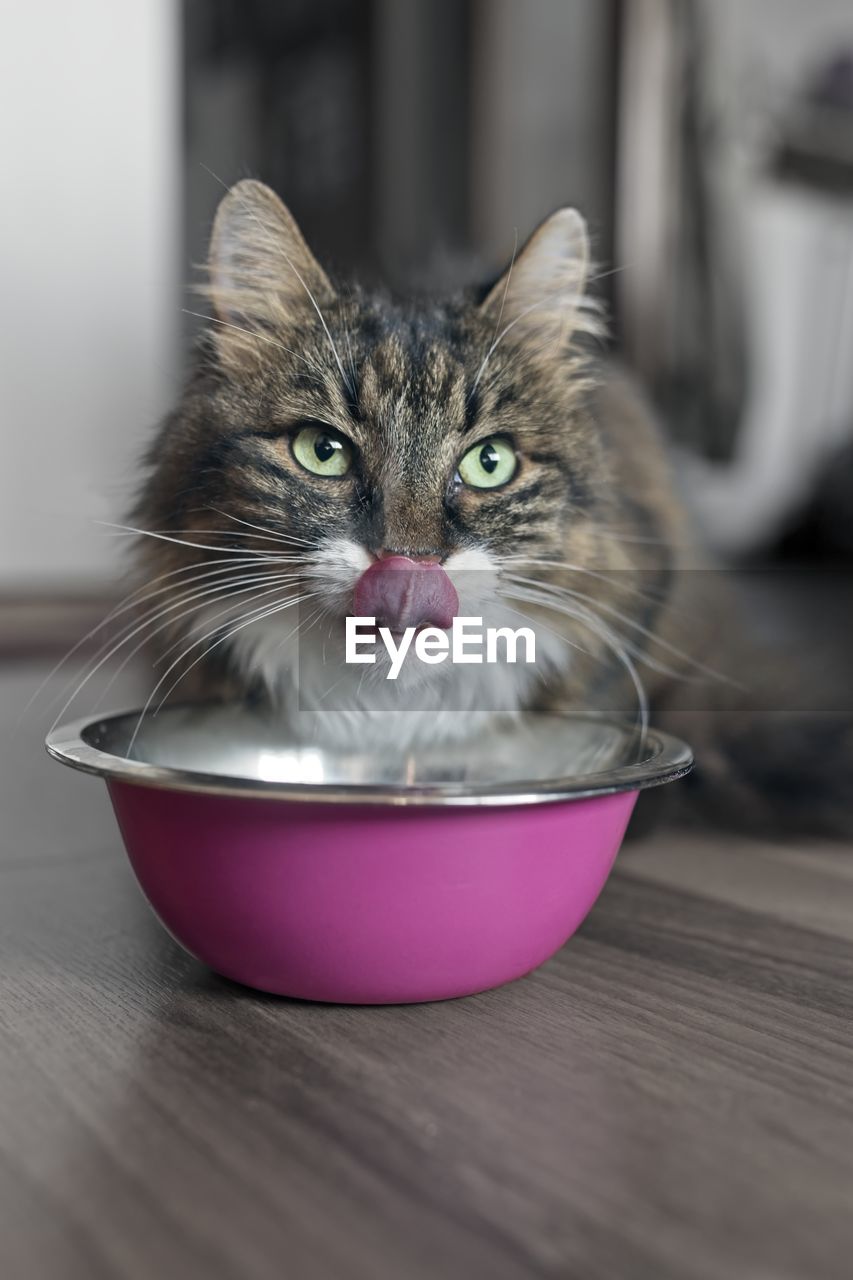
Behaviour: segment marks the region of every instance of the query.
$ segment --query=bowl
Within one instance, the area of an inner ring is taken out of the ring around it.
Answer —
[[[248,708],[212,704],[168,708],[138,724],[138,711],[58,727],[46,739],[49,755],[71,767],[104,777],[135,875],[159,919],[180,944],[217,973],[266,992],[326,1002],[397,1003],[451,998],[495,987],[532,971],[559,949],[585,918],[610,873],[639,790],[681,778],[693,765],[689,748],[670,736],[599,718],[529,713],[499,724],[479,741],[408,751],[336,752],[295,740],[272,718]]]

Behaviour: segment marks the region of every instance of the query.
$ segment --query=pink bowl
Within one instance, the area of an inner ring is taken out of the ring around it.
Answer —
[[[627,727],[602,721],[529,715],[490,738],[489,747],[472,748],[390,757],[337,755],[285,741],[269,724],[234,708],[171,708],[149,723],[127,755],[135,714],[55,730],[48,740],[49,753],[71,766],[104,775],[137,880],[163,924],[188,951],[227,978],[267,991],[318,1001],[385,1003],[443,999],[480,991],[526,974],[558,950],[586,917],[609,875],[640,788],[680,777],[692,764],[688,749],[665,735],[649,732],[641,744]],[[530,731],[552,759],[544,764],[530,748]]]

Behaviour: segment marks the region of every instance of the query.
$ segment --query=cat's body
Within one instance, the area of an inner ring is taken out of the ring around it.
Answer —
[[[405,303],[333,288],[278,199],[259,183],[241,183],[225,199],[216,218],[209,265],[214,324],[180,405],[164,426],[150,455],[150,473],[137,509],[144,569],[158,598],[159,639],[174,647],[160,691],[194,675],[208,693],[220,687],[261,697],[309,738],[339,745],[395,745],[482,733],[493,716],[535,706],[589,707],[628,718],[678,701],[678,690],[714,663],[713,642],[700,653],[696,586],[703,575],[682,570],[698,562],[653,419],[628,379],[593,352],[599,317],[586,300],[587,240],[580,216],[565,209],[545,222],[487,297]],[[381,662],[369,669],[344,663],[344,625],[358,580],[380,557],[435,563],[454,584],[461,614],[483,617],[484,624],[534,628],[536,666],[409,666],[393,684]]]

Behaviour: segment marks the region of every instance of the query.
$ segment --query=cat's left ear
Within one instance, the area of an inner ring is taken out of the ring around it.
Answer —
[[[563,208],[554,213],[537,228],[481,305],[482,314],[500,321],[502,329],[511,324],[520,334],[565,343],[579,329],[598,332],[600,323],[584,294],[589,270],[589,240],[585,221],[575,209]]]
[[[203,290],[210,298],[218,321],[217,346],[226,365],[242,364],[259,355],[259,341],[252,336],[259,331],[280,330],[299,322],[300,317],[333,301],[336,296],[327,276],[311,252],[289,210],[270,188],[258,181],[244,179],[229,190],[220,203],[214,221],[208,259],[209,284]]]

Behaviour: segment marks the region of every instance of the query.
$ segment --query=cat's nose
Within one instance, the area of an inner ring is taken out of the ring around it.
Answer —
[[[354,590],[354,612],[356,617],[374,617],[378,626],[385,626],[396,632],[402,632],[408,627],[436,626],[445,629],[450,626],[459,609],[458,596],[451,580],[437,559],[416,559],[411,555],[382,555],[360,576]]]

